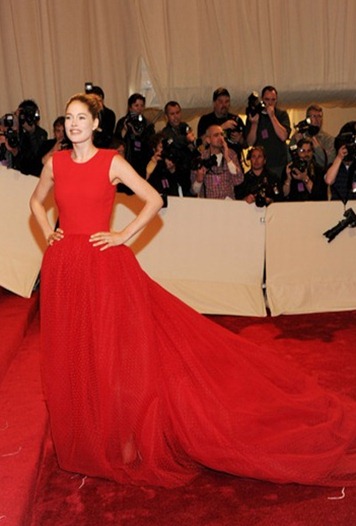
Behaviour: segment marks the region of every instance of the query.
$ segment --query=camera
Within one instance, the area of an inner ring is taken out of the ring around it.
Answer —
[[[229,120],[231,120],[235,121],[236,125],[233,129],[229,129],[225,131],[227,140],[230,142],[234,142],[231,139],[231,134],[236,132],[240,133],[244,133],[245,129],[244,125],[239,120],[238,116],[232,115],[233,116],[229,116]]]
[[[289,149],[292,160],[291,166],[290,166],[292,174],[296,174],[295,170],[297,170],[301,172],[303,172],[307,169],[308,165],[308,162],[304,160],[300,159],[299,155],[298,154],[298,146],[296,145],[291,145]]]
[[[169,139],[163,139],[162,144],[163,148],[162,153],[162,160],[167,159],[171,161],[176,164],[180,161],[182,160],[181,155],[178,149],[174,144],[174,140],[171,138],[167,138]]]
[[[25,124],[26,123],[30,126],[32,126],[37,123],[40,119],[40,115],[39,110],[37,107],[30,105],[20,106],[19,119],[19,121],[21,125]]]
[[[3,133],[3,134],[7,140],[8,144],[11,148],[16,148],[19,144],[18,136],[17,131],[13,129],[15,123],[15,119],[13,114],[11,113],[7,113],[3,118],[3,125],[6,129]]]
[[[356,215],[353,210],[353,209],[350,208],[345,211],[343,215],[344,215],[345,219],[342,220],[335,226],[323,233],[324,236],[327,237],[329,243],[342,231],[348,226],[352,227],[352,228],[356,227]]]
[[[311,120],[309,117],[305,119],[296,124],[294,127],[298,133],[309,136],[310,137],[316,136],[319,132],[320,131],[320,127],[311,124]]]
[[[191,169],[193,170],[197,170],[203,167],[205,167],[208,171],[215,166],[217,166],[217,156],[214,154],[209,157],[205,159],[204,159],[200,156],[193,159],[191,165]]]
[[[264,177],[262,181],[256,185],[251,189],[251,193],[255,198],[255,205],[260,208],[268,205],[269,204],[267,200],[268,198],[272,200],[276,198],[279,194],[279,191],[277,183],[270,184],[268,180]]]
[[[5,127],[9,129],[14,127],[15,121],[14,115],[11,113],[6,113],[3,119],[3,123]]]
[[[135,112],[129,112],[127,116],[126,117],[126,124],[130,126],[136,136],[142,135],[145,129],[145,124],[143,115],[139,114]]]
[[[246,110],[246,115],[252,117],[253,117],[257,114],[260,114],[259,115],[264,112],[266,107],[263,101],[261,101],[259,97],[258,92],[254,91],[249,95],[248,100],[248,104]]]
[[[338,150],[342,146],[346,146],[347,150],[347,154],[344,158],[344,161],[351,162],[356,159],[356,132],[349,131],[351,132],[344,132],[339,134],[335,139],[335,149]]]

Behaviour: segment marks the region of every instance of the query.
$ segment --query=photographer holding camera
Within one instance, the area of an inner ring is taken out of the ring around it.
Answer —
[[[95,86],[90,81],[85,84],[85,92],[88,94],[94,94],[98,96],[102,103],[102,109],[99,114],[99,127],[95,130],[94,139],[94,145],[99,148],[104,148],[108,149],[112,147],[112,144],[116,119],[115,112],[104,104],[105,98],[105,94],[103,90],[100,86]]]
[[[248,146],[263,146],[265,151],[267,160],[266,165],[269,171],[280,178],[288,160],[286,142],[291,132],[289,116],[287,112],[276,107],[278,96],[277,90],[272,86],[265,86],[262,91],[261,98],[263,104],[255,104],[251,107],[247,107],[246,138]],[[254,110],[257,106],[257,111]]]
[[[250,161],[250,170],[245,173],[243,183],[235,187],[235,196],[237,200],[244,200],[249,204],[255,203],[257,207],[267,206],[271,203],[277,201],[281,201],[283,197],[282,189],[280,180],[274,175],[269,173],[266,167],[266,156],[263,147],[259,146],[255,146],[248,151],[247,160]]]
[[[144,178],[146,177],[146,167],[150,157],[150,149],[149,144],[150,138],[154,135],[155,131],[153,123],[151,123],[144,117],[143,112],[145,108],[145,97],[139,93],[135,93],[128,98],[128,113],[118,121],[116,127],[114,137],[125,140],[126,146],[126,159],[140,175]]]
[[[193,194],[203,198],[224,199],[235,199],[235,195],[234,188],[243,182],[244,176],[236,152],[229,148],[225,139],[222,127],[217,125],[211,125],[206,132],[207,149],[202,153],[200,158],[195,159],[191,171],[191,190]]]
[[[166,126],[162,129],[162,133],[165,139],[171,139],[173,142],[175,147],[180,150],[184,150],[188,146],[189,142],[189,137],[186,137],[191,129],[187,123],[182,121],[182,112],[180,104],[176,101],[170,100],[172,101],[167,102],[164,108],[164,112],[167,120]]]
[[[287,164],[283,178],[283,193],[286,200],[291,201],[309,201],[307,200],[318,201],[327,200],[327,187],[324,180],[324,170],[314,161],[314,149],[312,139],[302,139],[295,145],[290,147],[292,162]]]
[[[152,157],[147,166],[147,180],[158,192],[162,196],[192,197],[190,190],[190,173],[187,168],[183,158],[181,150],[177,148],[172,139],[165,139],[162,133],[155,135],[153,140],[154,152]]]
[[[48,135],[46,131],[39,126],[40,116],[39,108],[35,101],[28,99],[21,102],[16,112],[19,122],[19,136],[18,147],[14,149],[13,153],[14,157],[14,168],[26,175],[33,175],[39,177],[42,169],[42,161],[40,151],[43,144],[47,139]]]
[[[197,132],[198,138],[201,142],[205,143],[205,135],[208,128],[214,124],[222,127],[229,148],[235,151],[240,162],[242,157],[242,150],[245,146],[245,124],[239,116],[229,112],[230,106],[230,94],[226,88],[220,87],[213,92],[213,111],[208,114],[202,115],[198,123],[198,128]]]
[[[306,111],[306,118],[295,126],[296,130],[295,134],[291,137],[290,146],[294,145],[303,138],[308,138],[312,141],[314,149],[314,156],[315,162],[325,170],[332,163],[335,158],[336,153],[334,145],[335,138],[322,129],[323,121],[323,110],[318,104],[311,104]]]
[[[190,172],[191,159],[196,154],[196,141],[194,133],[191,127],[187,123],[182,121],[182,112],[180,104],[176,101],[170,101],[165,104],[164,110],[167,121],[166,125],[162,130],[163,137],[179,152],[179,162],[182,167]]]
[[[15,168],[15,158],[18,153],[19,140],[18,131],[18,120],[16,116],[12,113],[8,113],[3,116],[0,120],[0,164],[9,168]]]
[[[325,182],[331,187],[331,200],[340,200],[345,204],[350,200],[356,200],[356,121],[350,121],[343,126],[335,140],[335,148],[337,152],[335,159],[325,174]]]

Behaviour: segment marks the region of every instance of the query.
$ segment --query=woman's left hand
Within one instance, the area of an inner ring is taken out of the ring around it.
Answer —
[[[124,244],[126,240],[124,239],[123,235],[119,232],[99,232],[91,235],[89,240],[93,245],[95,247],[101,247],[100,250],[102,251],[112,247]]]

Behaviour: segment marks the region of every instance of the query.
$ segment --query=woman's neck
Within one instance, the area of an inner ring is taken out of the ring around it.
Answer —
[[[82,163],[86,162],[92,158],[96,153],[99,150],[91,143],[89,144],[73,144],[72,158],[75,162]]]

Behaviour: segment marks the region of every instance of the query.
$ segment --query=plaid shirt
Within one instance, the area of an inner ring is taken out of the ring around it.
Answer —
[[[224,157],[222,157],[221,164],[213,167],[209,169],[204,178],[204,181],[200,189],[199,197],[217,199],[227,199],[225,198],[235,199],[234,187],[242,183],[244,178],[244,176],[239,164],[236,153],[233,150],[229,149],[229,158],[237,166],[237,174],[232,174],[229,170],[227,163]],[[209,149],[202,153],[202,158],[205,159],[209,158],[210,154]],[[192,180],[194,184],[196,171],[192,171]]]

